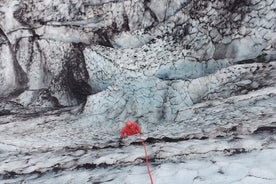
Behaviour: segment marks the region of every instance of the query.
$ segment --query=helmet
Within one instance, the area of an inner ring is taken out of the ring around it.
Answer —
[[[126,124],[127,127],[131,127],[132,125],[133,124],[129,121],[127,121]]]

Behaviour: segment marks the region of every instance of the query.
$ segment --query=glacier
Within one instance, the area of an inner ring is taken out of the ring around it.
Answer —
[[[120,183],[131,184],[150,183],[146,168],[144,150],[139,136],[134,136],[119,140],[119,133],[126,120],[136,121],[142,128],[142,138],[146,144],[154,183],[197,184],[245,184],[249,183],[272,184],[276,183],[276,146],[275,142],[276,120],[276,35],[275,13],[276,2],[272,0],[198,0],[158,0],[86,0],[82,1],[70,0],[25,0],[1,0],[0,5],[0,111],[0,183]]]

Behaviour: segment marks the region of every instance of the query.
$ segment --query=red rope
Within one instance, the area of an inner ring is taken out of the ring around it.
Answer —
[[[146,163],[148,174],[150,178],[151,184],[153,184],[153,181],[150,169],[149,167],[148,156],[146,149],[146,146],[141,136],[141,133],[140,136],[141,142],[144,148],[145,155],[146,161]]]

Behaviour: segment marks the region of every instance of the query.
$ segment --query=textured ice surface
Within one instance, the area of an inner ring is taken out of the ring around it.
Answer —
[[[140,122],[143,132],[142,137],[146,142],[151,171],[155,182],[163,184],[172,183],[246,183],[250,181],[254,183],[276,183],[275,163],[276,159],[275,130],[275,97],[276,93],[275,86],[224,100],[212,101],[213,105],[206,105],[206,102],[189,107],[184,111],[196,111],[197,114],[181,122],[152,124],[145,122]],[[124,125],[117,122],[93,122],[90,116],[83,114],[76,114],[77,110],[73,108],[63,112],[46,114],[38,117],[2,116],[0,128],[0,159],[1,163],[0,170],[2,183],[26,182],[31,183],[46,183],[50,182],[65,183],[98,183],[148,183],[149,179],[144,160],[144,151],[138,136],[129,137],[120,143],[118,139],[120,128]]]
[[[238,1],[202,0],[157,1],[125,0],[91,0],[81,1],[73,0],[39,1],[1,0],[0,6],[0,183],[89,183],[132,184],[149,183],[145,162],[144,152],[139,136],[128,137],[119,143],[119,133],[126,119],[136,121],[142,128],[142,136],[147,146],[150,166],[155,184],[177,183],[232,184],[248,183],[276,184],[275,153],[276,108],[275,21],[275,1],[271,0]]]

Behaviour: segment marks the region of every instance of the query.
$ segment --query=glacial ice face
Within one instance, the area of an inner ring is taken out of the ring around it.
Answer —
[[[15,76],[16,76],[13,63],[13,59],[12,54],[10,50],[8,45],[2,45],[1,48],[0,68],[1,68],[1,80],[0,78],[2,88],[1,89],[1,96],[5,96],[12,92],[16,87],[16,81]]]
[[[94,76],[87,77],[86,66],[103,60],[94,57],[96,51],[98,56],[106,59],[119,66],[115,73],[124,73],[123,70],[132,76],[154,76],[164,80],[193,79],[213,73],[222,68],[238,63],[254,61],[275,61],[275,29],[273,9],[275,3],[270,0],[262,2],[240,1],[227,1],[223,2],[219,0],[207,1],[164,1],[157,3],[153,1],[85,1],[81,2],[75,1],[40,1],[32,0],[23,2],[14,0],[14,1],[3,1],[1,6],[2,18],[0,24],[7,41],[12,47],[10,51],[1,53],[11,53],[17,57],[12,59],[20,64],[13,68],[12,64],[4,71],[13,73],[21,67],[24,71],[19,76],[27,75],[27,78],[17,84],[19,79],[3,78],[3,84],[13,86],[16,90],[5,90],[8,95],[12,91],[18,91],[17,94],[21,93],[20,89],[35,90],[34,96],[28,104],[43,105],[36,102],[41,90],[49,90],[51,98],[57,98],[59,104],[66,106],[75,105],[83,102],[86,96],[101,91],[112,85],[109,80],[102,81],[107,70]],[[70,70],[66,76],[62,76],[68,70],[65,63],[71,63],[69,54],[76,56],[81,61],[73,61],[82,63],[78,73],[73,74],[73,80],[77,86],[85,84],[86,88],[81,90],[82,97],[78,96],[72,87],[67,87]],[[17,103],[23,103],[20,98],[16,98]],[[99,45],[105,46],[100,49]],[[82,75],[81,79],[76,76]]]
[[[276,3],[272,0],[212,0],[208,1],[184,0],[165,1],[149,0],[86,0],[82,1],[70,0],[45,1],[35,0],[2,0],[0,6],[0,183],[57,183],[148,183],[148,178],[144,160],[144,154],[139,137],[130,137],[119,142],[119,132],[126,119],[136,121],[142,128],[142,136],[147,146],[154,181],[158,183],[203,183],[276,183],[275,157],[275,144],[276,64],[275,13]]]
[[[0,93],[0,97],[8,97],[14,95],[20,94],[25,89],[27,81],[26,75],[19,64],[15,56],[12,46],[7,37],[1,28],[0,29],[0,80],[1,88]]]

